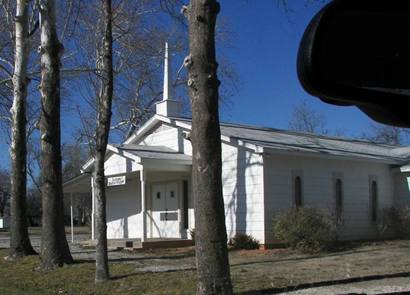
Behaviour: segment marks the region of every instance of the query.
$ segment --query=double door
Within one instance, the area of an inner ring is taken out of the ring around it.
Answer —
[[[180,237],[179,212],[179,207],[178,182],[168,182],[166,183],[152,184],[151,209],[151,227],[152,237],[157,238],[176,238]]]

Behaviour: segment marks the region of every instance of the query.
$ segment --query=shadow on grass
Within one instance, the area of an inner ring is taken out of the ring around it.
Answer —
[[[134,262],[150,260],[176,260],[189,257],[191,256],[179,255],[181,256],[162,256],[142,257],[129,257],[113,258],[109,258],[109,262],[112,263],[121,263]],[[89,259],[75,259],[75,263],[80,263],[78,264],[84,263],[88,263],[95,262],[95,261],[94,257],[90,257]],[[74,253],[77,254],[79,253]]]
[[[244,295],[261,294],[275,294],[287,292],[291,292],[299,290],[314,288],[330,286],[341,285],[355,283],[370,281],[380,280],[385,279],[399,278],[410,277],[410,272],[402,272],[400,273],[374,275],[344,279],[318,282],[308,283],[291,286],[280,288],[273,288],[258,290],[249,291],[240,293]],[[408,292],[399,292],[393,294],[408,294]]]
[[[131,257],[117,258],[109,259],[109,262],[129,262],[136,261],[155,260],[175,260],[192,257],[194,256],[184,255],[177,255],[175,256],[159,256],[139,257]]]
[[[172,273],[190,271],[196,271],[196,268],[194,267],[190,267],[192,268],[174,269],[170,269],[155,271],[139,271],[127,274],[116,276],[111,277],[110,280],[114,280],[112,281],[124,279],[129,277],[138,276],[149,274],[168,273]]]
[[[130,277],[139,276],[137,275],[141,275],[144,273],[139,273],[135,272],[133,273],[122,275],[114,276],[110,277],[110,281],[115,281],[128,278]]]
[[[288,262],[297,261],[305,261],[323,258],[324,257],[329,257],[342,256],[354,254],[359,253],[369,253],[379,251],[376,249],[372,249],[368,250],[354,250],[343,252],[332,252],[322,253],[315,255],[311,255],[300,257],[270,259],[268,259],[235,263],[230,264],[231,267],[251,265],[257,264],[272,263]],[[109,263],[129,263],[142,261],[155,260],[170,260],[170,261],[179,259],[195,257],[195,253],[188,253],[184,254],[156,256],[131,257],[127,257],[109,258]],[[89,263],[95,261],[94,257],[90,257],[89,259],[75,259],[81,263]],[[89,254],[90,252],[83,251],[85,252],[76,252],[72,254]]]
[[[379,250],[375,249],[370,249],[372,250],[360,250],[337,253],[333,252],[328,252],[315,255],[310,255],[299,257],[285,258],[271,259],[252,261],[246,262],[234,263],[230,265],[231,267],[238,266],[243,266],[256,264],[273,263],[288,262],[305,261],[324,258],[325,257],[339,257],[352,254],[363,253],[377,252]]]
[[[73,263],[74,265],[79,264],[89,264],[93,263],[93,264],[95,263],[95,259],[74,259],[74,263]]]

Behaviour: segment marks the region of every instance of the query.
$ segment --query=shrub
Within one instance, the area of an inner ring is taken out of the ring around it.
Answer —
[[[398,209],[399,213],[399,222],[396,226],[396,229],[399,237],[402,238],[410,238],[410,208],[408,207],[403,207],[405,208]]]
[[[410,208],[408,207],[401,208],[393,207],[384,208],[380,217],[377,222],[378,233],[382,236],[389,231],[396,234],[397,238],[410,238]]]
[[[229,244],[235,249],[244,249],[248,250],[253,249],[259,249],[260,244],[255,238],[250,235],[244,234],[237,234],[230,240]]]
[[[336,240],[336,233],[334,225],[330,218],[317,209],[311,208],[294,208],[284,211],[274,218],[273,229],[275,237],[276,238],[285,242],[291,247],[306,252],[317,252],[325,250],[329,250],[333,247]]]

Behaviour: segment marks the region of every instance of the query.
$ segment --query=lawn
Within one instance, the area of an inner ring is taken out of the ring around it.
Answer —
[[[18,263],[12,263],[3,261],[0,262],[0,294],[112,294],[142,294],[165,293],[188,294],[195,290],[195,276],[194,272],[177,273],[162,273],[154,274],[150,273],[146,274],[137,273],[132,265],[116,263],[110,265],[112,280],[106,283],[95,286],[93,282],[94,276],[94,263],[86,262],[80,262],[49,272],[44,273],[36,270],[38,263],[38,257],[30,257],[24,259]],[[0,249],[0,256],[6,255],[7,251]],[[158,290],[166,290],[161,292]]]
[[[231,251],[230,256],[232,277],[236,293],[298,285],[304,283],[308,283],[384,274],[399,274],[410,270],[410,241],[390,241],[357,245],[335,253],[325,253],[318,255],[307,255],[284,249],[274,250]],[[0,294],[154,294],[190,294],[195,293],[196,276],[194,270],[156,273],[143,272],[138,268],[142,262],[146,265],[157,262],[159,258],[178,264],[184,259],[193,259],[193,249],[182,249],[162,250],[135,252],[136,257],[146,256],[126,263],[115,262],[110,264],[110,269],[113,279],[102,285],[95,286],[93,282],[94,272],[94,262],[81,261],[54,271],[45,273],[37,271],[38,257],[32,257],[26,258],[17,263],[13,263],[0,260]],[[0,258],[7,254],[7,249],[0,249]]]

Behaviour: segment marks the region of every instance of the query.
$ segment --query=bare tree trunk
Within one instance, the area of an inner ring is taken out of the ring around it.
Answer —
[[[41,56],[41,82],[40,87],[42,108],[41,109],[40,131],[41,133],[41,168],[42,184],[41,188],[42,196],[42,206],[43,210],[42,221],[41,266],[44,269],[51,269],[65,264],[69,264],[73,262],[65,235],[62,181],[61,156],[60,104],[60,57],[63,51],[63,46],[59,41],[56,33],[55,0],[45,0],[40,2],[41,32],[41,45],[39,49]]]
[[[232,287],[229,267],[223,197],[222,193],[221,162],[221,147],[218,104],[219,95],[218,90],[220,83],[217,77],[217,66],[215,48],[215,28],[216,18],[220,8],[219,3],[214,0],[191,0],[189,7],[185,7],[184,12],[188,15],[189,29],[189,41],[190,55],[184,60],[189,72],[188,86],[192,104],[192,138],[193,156],[192,171],[195,204],[196,252],[198,279],[197,294],[232,294]]]
[[[12,260],[23,256],[36,254],[30,242],[28,231],[26,207],[27,181],[26,164],[27,166],[26,125],[26,109],[27,87],[29,81],[27,77],[27,65],[29,52],[28,19],[28,0],[17,0],[15,23],[15,64],[13,80],[14,94],[13,106],[11,110],[12,120],[12,140],[10,153],[12,170],[11,181],[11,196],[10,251],[8,259]]]
[[[111,0],[103,0],[103,36],[101,48],[101,63],[98,67],[101,80],[101,87],[99,97],[97,120],[96,141],[95,168],[93,173],[96,213],[96,237],[97,241],[96,248],[96,264],[95,281],[96,283],[105,281],[109,279],[108,260],[107,249],[106,208],[105,174],[104,169],[105,155],[108,142],[111,120],[111,111],[113,92],[113,74],[112,41],[112,21]]]

